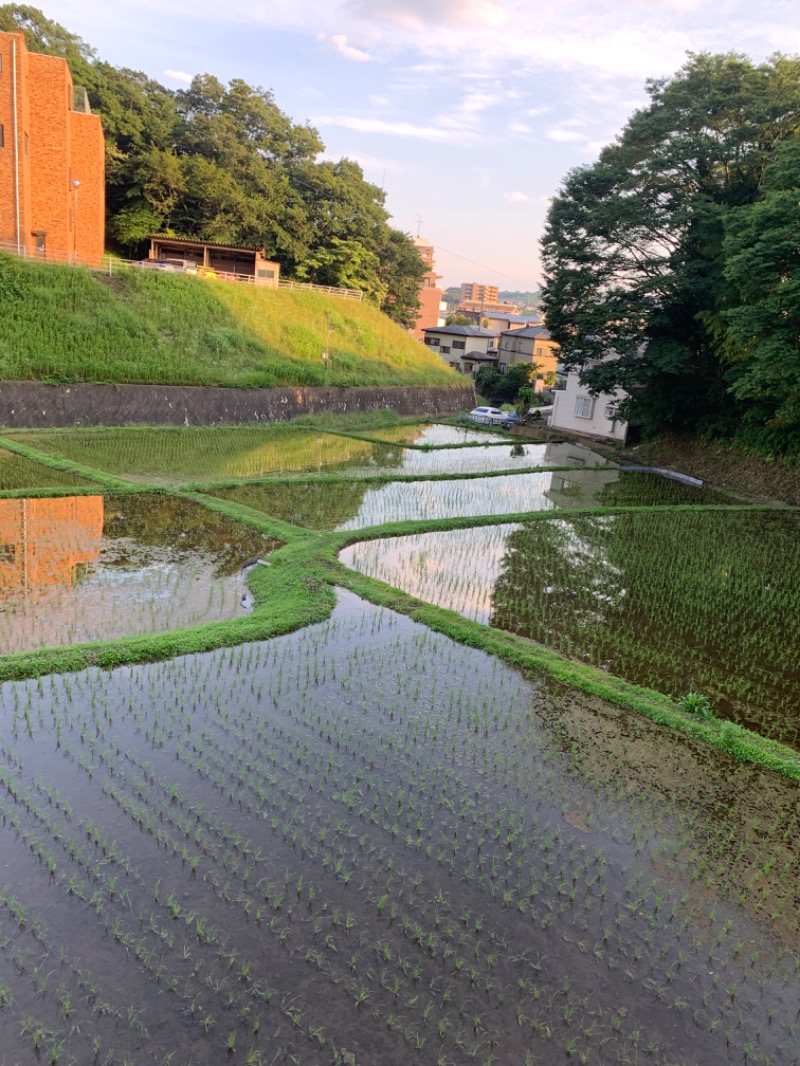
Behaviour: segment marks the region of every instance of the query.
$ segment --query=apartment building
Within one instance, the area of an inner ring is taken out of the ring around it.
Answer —
[[[462,283],[460,287],[460,297],[459,304],[467,304],[471,303],[489,305],[496,305],[499,301],[499,287],[470,282],[468,283]]]
[[[104,138],[99,117],[91,114],[85,89],[74,86],[65,60],[28,51],[23,32],[0,32],[0,246],[27,256],[98,264],[104,252],[105,199],[104,194]]]
[[[413,242],[419,254],[428,268],[420,285],[419,294],[420,305],[415,326],[411,333],[417,340],[424,340],[424,330],[429,327],[435,327],[444,323],[446,311],[443,299],[443,292],[438,283],[441,277],[435,270],[434,247],[425,238],[415,237]]]

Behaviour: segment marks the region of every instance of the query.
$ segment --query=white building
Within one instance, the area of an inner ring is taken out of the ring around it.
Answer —
[[[580,371],[573,370],[567,374],[566,388],[554,391],[553,411],[548,423],[551,427],[589,436],[607,439],[624,443],[629,423],[615,417],[619,405],[629,394],[623,390],[617,390],[613,393],[602,393],[596,396],[591,395],[587,387],[580,385]]]
[[[498,332],[475,326],[454,325],[424,328],[424,344],[438,353],[445,363],[462,373],[474,375],[482,365],[497,366],[496,342],[498,337]]]

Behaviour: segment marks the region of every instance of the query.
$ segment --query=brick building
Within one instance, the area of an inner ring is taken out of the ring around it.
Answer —
[[[91,114],[85,89],[74,86],[65,60],[27,51],[24,34],[0,32],[0,246],[17,250],[22,254],[63,261],[74,260],[97,265],[104,252],[104,139],[99,117]]]
[[[418,252],[428,268],[420,285],[419,295],[420,303],[416,324],[411,334],[419,340],[423,340],[425,328],[438,326],[444,322],[443,292],[437,284],[441,276],[435,272],[434,249],[429,242],[422,238],[416,237],[413,242]]]

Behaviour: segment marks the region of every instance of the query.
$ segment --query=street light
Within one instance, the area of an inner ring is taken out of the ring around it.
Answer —
[[[77,221],[78,199],[78,190],[80,186],[80,181],[76,179],[71,182],[74,190],[73,230],[73,264],[77,264]]]

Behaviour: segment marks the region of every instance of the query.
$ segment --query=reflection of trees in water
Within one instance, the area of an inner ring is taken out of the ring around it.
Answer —
[[[574,520],[551,520],[524,527],[509,536],[501,575],[494,588],[491,625],[528,636],[535,640],[553,645],[564,651],[582,653],[575,640],[590,627],[605,624],[609,615],[623,604],[626,593],[619,570],[611,563],[607,550],[611,532],[608,527],[614,519],[589,518]]]
[[[800,684],[795,651],[800,642],[800,606],[796,592],[800,578],[800,540],[796,515],[778,512],[754,514],[697,510],[667,514],[635,514],[555,519],[529,524],[509,537],[502,573],[495,587],[491,625],[528,636],[573,656],[584,658],[629,680],[675,694],[695,688],[710,696],[718,713],[732,711],[745,724],[796,743]]]
[[[106,511],[103,533],[107,540],[129,539],[142,548],[154,547],[170,549],[178,560],[193,553],[201,553],[214,559],[214,577],[231,576],[253,559],[273,549],[277,542],[245,526],[190,501],[150,494],[120,495],[113,494],[106,497]],[[103,559],[104,565],[124,566],[128,561],[123,553]]]
[[[321,530],[332,530],[354,517],[358,512],[370,482],[354,479],[337,483],[313,482],[299,482],[253,486],[243,486],[219,491],[213,494],[264,512],[275,517],[303,527]]]

